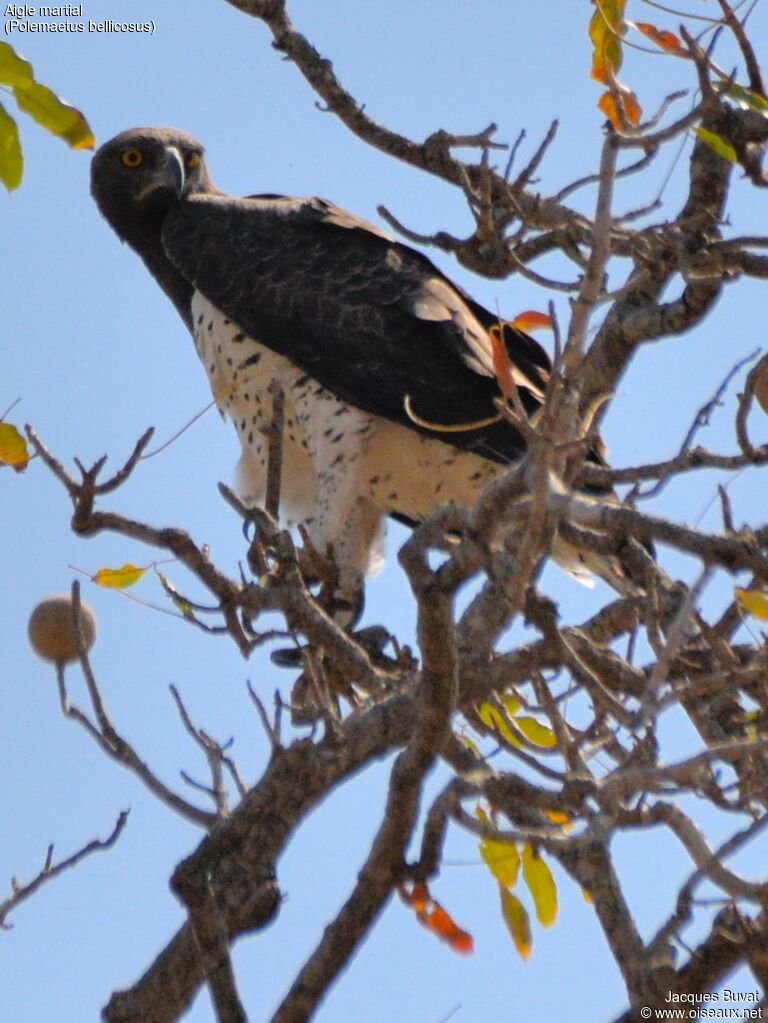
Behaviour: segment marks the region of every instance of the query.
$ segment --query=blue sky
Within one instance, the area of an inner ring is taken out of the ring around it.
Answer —
[[[120,809],[132,807],[129,826],[114,851],[90,859],[13,914],[14,932],[0,936],[0,1017],[28,1023],[95,1018],[112,990],[135,979],[183,920],[166,881],[173,867],[199,841],[199,832],[159,805],[59,712],[52,670],[33,656],[26,642],[26,617],[40,596],[69,589],[74,564],[91,573],[103,565],[148,564],[156,555],[122,538],[75,539],[64,492],[38,462],[23,475],[0,473],[0,700],[0,735],[5,781],[1,805],[0,900],[12,874],[26,879],[38,870],[50,841],[60,857],[110,829]],[[155,20],[155,35],[6,35],[33,64],[40,79],[86,112],[99,142],[134,124],[175,124],[204,140],[214,180],[228,191],[324,195],[371,220],[382,203],[415,231],[471,233],[470,217],[460,193],[364,146],[317,103],[299,73],[272,49],[267,29],[218,0],[124,0],[119,5],[92,0],[84,5],[84,19]],[[91,461],[106,451],[115,467],[149,424],[166,440],[209,401],[207,382],[175,310],[136,258],[101,221],[88,193],[88,161],[24,119],[25,182],[14,195],[0,194],[2,247],[0,411],[19,397],[11,421],[31,422],[60,458]],[[529,155],[555,116],[562,128],[541,170],[541,189],[547,193],[596,168],[601,140],[598,88],[589,78],[588,4],[442,0],[380,2],[293,0],[291,15],[374,118],[416,139],[440,128],[464,134],[497,122],[500,140],[513,141],[525,127]],[[574,1023],[606,1019],[624,1005],[622,988],[590,909],[561,873],[562,916],[548,933],[536,927],[533,959],[520,962],[500,921],[495,887],[479,863],[476,844],[454,830],[435,894],[475,936],[476,955],[460,960],[422,930],[395,902],[317,1015],[320,1023],[365,1019],[368,1023],[457,1021],[561,1018],[564,1001]],[[242,772],[254,780],[268,755],[267,743],[245,692],[246,677],[266,697],[291,682],[257,654],[246,664],[228,640],[213,638],[84,581],[84,595],[96,609],[100,632],[92,660],[115,723],[165,781],[181,786],[180,768],[204,780],[204,767],[181,728],[167,688],[178,686],[195,721],[222,740],[232,735]],[[242,991],[252,1020],[266,1019],[353,883],[383,803],[386,764],[355,779],[310,816],[278,866],[287,901],[274,926],[235,950]],[[665,457],[676,450],[693,416],[737,359],[765,343],[764,294],[747,282],[730,287],[702,329],[645,349],[622,384],[604,430],[616,465]],[[161,456],[148,461],[106,505],[156,524],[184,526],[233,574],[245,553],[238,522],[217,494],[216,483],[231,480],[238,446],[233,430],[211,411]],[[646,935],[660,922],[688,865],[677,844],[662,834],[616,845],[638,924]],[[526,308],[545,308],[551,296],[520,279],[484,282],[433,251],[433,259],[478,298],[508,317]],[[630,53],[625,73],[647,110],[691,77],[680,61]],[[672,484],[653,510],[716,530],[715,476]],[[412,603],[393,559],[369,589],[369,616],[408,638],[412,630]],[[582,619],[603,600],[550,568],[544,582],[568,622]],[[736,521],[764,522],[765,470],[742,475],[730,485]],[[766,233],[765,197],[736,182],[730,211],[735,233]],[[648,202],[671,167],[672,151],[648,175],[619,188],[619,209]],[[718,451],[734,450],[732,393],[701,440]],[[669,721],[667,740],[677,755],[693,741],[679,721]],[[758,6],[750,28],[759,53],[768,43],[766,12]],[[722,605],[734,582],[718,576],[705,597],[706,607]],[[674,210],[683,182],[686,150],[665,194]],[[146,600],[164,601],[150,573],[135,592]],[[636,0],[629,15],[675,27]],[[187,1018],[198,1023],[212,1018],[205,993]],[[670,558],[670,569],[690,579],[693,565]],[[78,672],[69,672],[73,695],[84,696]],[[766,440],[765,421],[755,416],[754,438]],[[179,568],[164,569],[182,587],[189,582]],[[567,303],[555,295],[560,316],[567,318]],[[404,533],[394,527],[389,550]]]

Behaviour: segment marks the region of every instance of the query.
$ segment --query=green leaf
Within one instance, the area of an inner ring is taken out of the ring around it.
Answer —
[[[155,573],[159,580],[164,590],[177,608],[185,618],[190,619],[194,618],[191,604],[182,595],[170,580],[154,565]]]
[[[732,100],[741,108],[755,111],[765,117],[768,117],[768,100],[764,97],[735,83],[730,83],[720,90],[723,95]]]
[[[701,127],[695,129],[697,135],[719,155],[733,164],[738,162],[738,155],[732,145],[715,133]]]
[[[557,888],[551,870],[536,848],[526,843],[523,848],[522,857],[523,876],[534,902],[538,919],[542,926],[547,927],[551,926],[557,918],[558,909]]]
[[[21,182],[23,170],[23,158],[20,143],[17,123],[0,104],[0,179],[9,191],[16,189]]]
[[[22,89],[29,87],[34,81],[32,65],[27,61],[19,56],[11,46],[4,42],[0,42],[0,83]]]
[[[14,88],[14,94],[19,107],[37,122],[56,136],[61,138],[72,148],[92,148],[95,141],[89,125],[80,111],[62,101],[50,88],[34,81],[28,88]]]
[[[519,955],[526,960],[530,957],[532,949],[532,938],[529,918],[526,910],[518,898],[500,885],[500,893],[502,914]]]

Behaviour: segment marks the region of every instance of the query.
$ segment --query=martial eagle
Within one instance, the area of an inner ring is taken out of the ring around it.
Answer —
[[[271,422],[270,381],[278,378],[286,397],[281,510],[287,525],[304,523],[317,550],[334,554],[343,593],[353,594],[362,576],[381,560],[383,524],[387,515],[414,525],[444,501],[467,507],[525,451],[520,433],[494,415],[499,386],[495,377],[490,332],[499,320],[448,279],[428,258],[376,227],[325,200],[274,195],[232,196],[215,187],[206,168],[203,145],[185,132],[168,128],[135,128],[121,133],[98,149],[92,163],[92,192],[100,211],[120,238],[137,252],[176,307],[191,333],[219,408],[234,422],[242,448],[238,471],[238,487],[245,501],[257,503],[264,499],[267,456],[264,428]],[[520,397],[529,414],[541,405],[550,369],[548,354],[526,334],[505,325],[502,331]],[[480,423],[469,430],[449,433],[429,427]]]

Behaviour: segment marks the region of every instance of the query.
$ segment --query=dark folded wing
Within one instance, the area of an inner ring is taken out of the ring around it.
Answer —
[[[200,292],[252,337],[285,356],[350,404],[505,463],[523,450],[522,439],[510,425],[499,422],[447,434],[428,427],[479,423],[493,417],[499,388],[494,376],[490,329],[498,320],[451,283],[425,256],[395,241],[383,231],[321,199],[292,199],[269,196],[240,199],[219,195],[192,196],[173,210],[163,226],[163,243],[170,260]],[[503,333],[521,397],[529,412],[539,406],[550,370],[545,350],[525,334],[505,326]]]

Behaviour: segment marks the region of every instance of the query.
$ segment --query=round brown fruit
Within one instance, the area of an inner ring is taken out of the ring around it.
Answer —
[[[63,664],[73,661],[78,658],[73,621],[73,606],[70,594],[61,594],[45,598],[35,607],[30,616],[28,627],[28,633],[31,645],[37,654],[43,659]],[[86,650],[92,647],[96,634],[96,617],[90,606],[81,602],[80,626]]]

